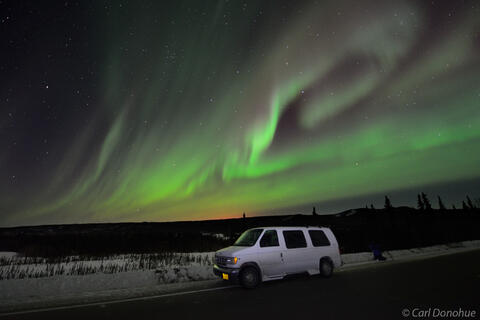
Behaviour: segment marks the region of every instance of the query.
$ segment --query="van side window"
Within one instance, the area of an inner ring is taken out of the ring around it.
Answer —
[[[283,235],[286,243],[286,247],[289,249],[296,248],[300,248],[307,247],[306,239],[305,238],[304,233],[300,230],[293,230],[291,231],[283,231]]]
[[[276,230],[267,230],[262,237],[262,238],[260,241],[260,247],[272,247],[279,246],[278,237]]]
[[[313,246],[315,247],[326,246],[330,246],[330,242],[328,238],[326,236],[323,231],[319,230],[309,230],[309,234],[312,241]]]

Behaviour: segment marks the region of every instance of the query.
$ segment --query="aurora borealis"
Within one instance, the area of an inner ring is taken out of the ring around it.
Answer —
[[[0,119],[0,226],[51,223],[188,220],[277,213],[310,212],[312,204],[322,213],[373,203],[381,205],[384,194],[390,194],[395,205],[413,205],[418,191],[437,192],[450,204],[460,202],[465,192],[480,197],[480,5],[474,1],[226,1],[105,1],[59,2],[55,4],[16,2],[0,4],[2,36],[6,45],[1,54]]]

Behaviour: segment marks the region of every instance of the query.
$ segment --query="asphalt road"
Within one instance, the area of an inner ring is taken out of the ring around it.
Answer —
[[[412,261],[379,263],[365,268],[340,271],[328,280],[318,277],[303,277],[266,283],[253,290],[247,290],[237,287],[143,300],[22,314],[0,317],[0,320],[9,319],[158,319],[294,319],[413,319],[412,312],[418,316],[431,310],[429,319],[439,318],[434,316],[435,308],[444,311],[475,310],[476,314],[475,319],[480,319],[480,250]],[[402,312],[410,315],[403,317]]]

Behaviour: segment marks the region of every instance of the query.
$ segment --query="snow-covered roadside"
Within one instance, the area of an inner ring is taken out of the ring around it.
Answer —
[[[49,305],[91,302],[98,300],[110,300],[135,296],[150,295],[167,290],[180,290],[198,286],[204,279],[213,281],[203,281],[208,287],[218,282],[213,274],[211,265],[193,261],[185,265],[165,265],[155,270],[142,270],[112,273],[99,272],[85,275],[59,275],[50,277],[0,280],[0,312],[11,310]],[[389,251],[384,251],[384,256],[389,260],[401,260],[424,256],[433,256],[463,251],[469,249],[480,248],[480,240],[476,240],[414,249]],[[377,263],[370,252],[343,254],[342,258],[345,268]],[[214,253],[202,253],[201,256],[212,256]]]
[[[409,259],[413,257],[436,255],[440,255],[446,253],[451,253],[467,249],[480,248],[480,240],[473,240],[471,241],[466,241],[441,245],[400,250],[384,251],[382,256],[386,257],[387,261],[392,260],[398,260]],[[361,252],[363,253],[342,254],[342,260],[345,267],[351,267],[356,265],[374,262],[372,252]]]
[[[206,253],[184,253],[159,255],[118,255],[109,257],[81,260],[77,257],[66,257],[57,262],[38,261],[18,256],[13,253],[0,253],[0,275],[4,275],[4,279],[0,281],[0,310],[13,305],[27,304],[47,300],[64,300],[76,297],[89,300],[93,296],[106,296],[122,294],[122,296],[138,295],[142,292],[157,292],[162,287],[167,287],[171,284],[216,279],[212,270],[212,264],[214,252]]]
[[[138,288],[142,287],[153,287],[164,284],[215,279],[211,266],[199,265],[191,265],[187,267],[177,267],[159,270],[133,271],[116,273],[110,274],[98,273],[86,275],[64,275],[42,278],[4,280],[0,281],[0,306],[9,300],[18,300],[24,298],[33,298],[38,297],[71,294],[77,294],[85,292],[94,292],[106,290]]]
[[[142,271],[157,270],[161,271],[161,281],[166,282],[172,282],[170,277],[178,278],[187,277],[191,276],[180,271],[188,269],[196,272],[199,266],[206,266],[210,267],[213,263],[214,256],[214,252],[200,253],[175,253],[169,252],[145,254],[126,254],[106,256],[68,256],[56,258],[28,257],[23,256],[10,252],[0,252],[0,282],[4,280],[12,280],[61,276],[83,276],[91,274],[109,274],[122,273],[136,271]],[[170,271],[175,271],[173,276]]]
[[[16,256],[17,254],[17,252],[0,252],[0,258],[9,259],[10,259]]]

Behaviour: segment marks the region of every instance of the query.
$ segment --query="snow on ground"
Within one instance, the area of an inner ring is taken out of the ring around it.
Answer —
[[[165,284],[215,279],[212,268],[214,252],[208,253],[180,253],[119,255],[102,258],[93,258],[73,256],[65,257],[58,261],[52,261],[42,258],[35,258],[12,255],[8,258],[0,261],[0,306],[13,302],[51,296],[60,296],[90,292],[97,292],[109,290],[153,287]]]
[[[462,248],[480,248],[480,240],[474,240],[470,241],[466,241],[442,245],[437,245],[428,247],[424,247],[400,250],[384,251],[383,254],[388,260],[399,260],[417,256],[431,255],[445,253],[452,250]],[[361,252],[363,253],[342,254],[342,260],[345,265],[349,265],[369,262],[373,260],[373,254],[370,252]]]
[[[10,259],[18,254],[16,253],[18,252],[1,252],[0,250],[0,258]]]
[[[189,253],[138,255],[118,255],[101,259],[96,258],[68,257],[56,262],[39,259],[27,259],[12,253],[0,256],[0,274],[9,275],[0,280],[0,308],[17,305],[31,301],[40,301],[47,298],[51,300],[67,296],[90,297],[103,295],[110,290],[121,290],[129,292],[151,292],[175,283],[190,283],[194,281],[216,279],[212,271],[214,252],[206,253]],[[400,260],[418,256],[435,255],[464,250],[470,248],[480,248],[480,240],[476,240],[414,249],[387,251],[383,253],[387,260]],[[345,267],[361,264],[374,263],[371,251],[351,254],[342,254],[342,260]]]
[[[32,278],[40,278],[65,275],[69,276],[95,274],[99,273],[110,274],[122,272],[154,270],[158,270],[163,272],[164,280],[169,282],[169,273],[163,271],[180,270],[187,268],[197,272],[200,266],[212,266],[215,253],[156,253],[154,254],[140,254],[118,255],[103,257],[73,256],[68,256],[60,258],[48,259],[40,257],[25,257],[17,255],[11,255],[0,258],[0,281],[5,280]],[[184,274],[187,277],[191,274]],[[184,271],[179,273],[183,275]]]
[[[371,252],[362,252],[360,253],[342,254],[341,256],[343,264],[350,264],[364,262],[372,260],[373,256]]]

